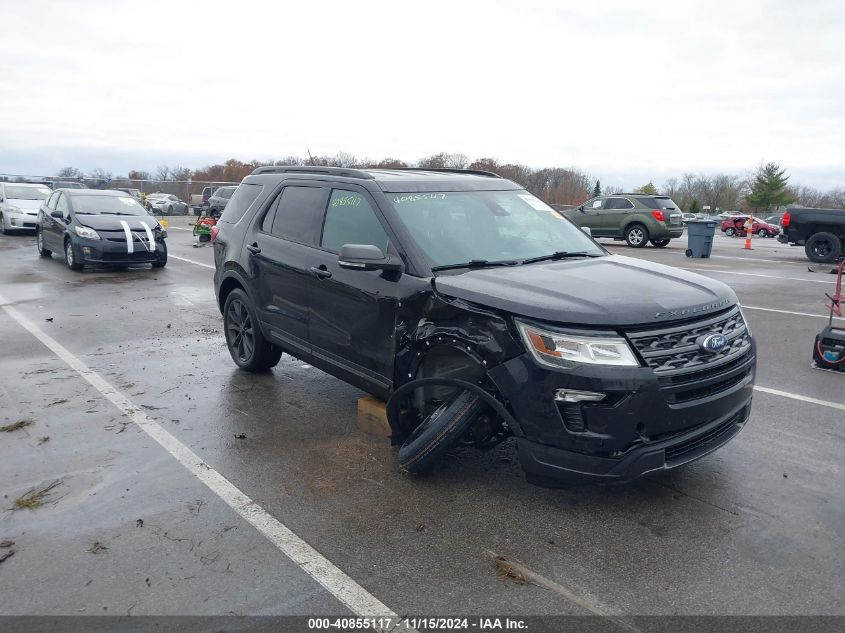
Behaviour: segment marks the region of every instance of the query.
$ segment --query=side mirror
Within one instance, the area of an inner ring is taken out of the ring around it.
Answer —
[[[582,227],[582,231],[589,236],[592,237],[592,235],[591,228],[586,226],[584,227]]]
[[[338,259],[338,265],[343,269],[364,271],[381,270],[388,272],[402,272],[403,264],[390,256],[385,256],[379,248],[373,245],[347,244],[341,247]]]
[[[63,213],[58,210],[54,210],[50,212],[50,216],[54,218],[61,219],[63,218]]]

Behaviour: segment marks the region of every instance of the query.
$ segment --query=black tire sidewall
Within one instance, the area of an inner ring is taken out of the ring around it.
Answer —
[[[422,474],[428,472],[447,450],[454,446],[464,435],[484,407],[484,403],[478,395],[468,390],[462,392],[448,404],[440,407],[426,418],[403,444],[399,451],[398,460],[402,468],[412,474]]]
[[[834,263],[842,252],[842,242],[840,238],[833,233],[825,232],[819,232],[810,236],[805,245],[805,254],[809,260],[815,263]],[[822,258],[815,255],[813,251],[816,244],[823,240],[831,242],[832,247],[828,255]]]
[[[243,370],[251,372],[261,372],[266,371],[277,364],[281,357],[281,350],[265,339],[256,315],[256,311],[246,292],[238,288],[233,290],[227,295],[223,311],[224,336],[229,353],[236,365]],[[241,361],[238,357],[230,342],[228,332],[228,321],[229,307],[236,299],[246,307],[253,325],[254,343],[252,356],[246,361]]]

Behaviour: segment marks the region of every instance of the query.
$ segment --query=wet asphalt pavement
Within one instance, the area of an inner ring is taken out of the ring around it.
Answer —
[[[713,259],[687,260],[684,239],[664,249],[635,250],[606,240],[612,251],[693,269],[732,285],[742,301],[759,346],[758,386],[838,404],[840,408],[757,391],[749,424],[732,443],[694,464],[623,486],[546,490],[526,484],[510,442],[488,452],[454,451],[431,477],[416,480],[400,473],[389,441],[360,433],[355,425],[357,390],[286,355],[271,374],[256,376],[237,371],[226,350],[212,286],[212,250],[193,248],[186,218],[172,219],[167,268],[70,272],[59,257],[38,258],[33,236],[0,236],[0,297],[96,372],[263,508],[395,612],[423,614],[586,614],[585,604],[615,614],[845,614],[845,377],[810,368],[812,338],[825,325],[824,292],[832,291],[834,278],[825,267],[810,273],[802,250],[755,238],[753,252],[741,251],[742,240],[717,237]],[[0,614],[349,614],[348,609],[236,513],[65,363],[8,315],[0,311],[0,426],[29,420],[22,429],[0,434],[0,540],[12,539],[15,554],[0,564]],[[509,556],[573,594],[503,579],[491,560],[493,553]],[[15,509],[16,498],[53,483],[39,508]]]

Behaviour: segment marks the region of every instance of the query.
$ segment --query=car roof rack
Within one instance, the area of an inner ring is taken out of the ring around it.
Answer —
[[[488,177],[501,178],[500,175],[490,171],[466,169],[454,168],[438,168],[416,167],[403,167],[401,168],[385,168],[386,171],[402,171],[433,172],[452,173],[484,176]]]
[[[364,171],[357,169],[339,167],[317,166],[263,166],[255,169],[251,174],[254,175],[280,173],[299,173],[322,174],[363,179],[372,180],[374,176]]]

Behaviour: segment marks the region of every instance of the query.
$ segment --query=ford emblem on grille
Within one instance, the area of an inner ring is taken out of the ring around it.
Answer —
[[[697,341],[700,348],[704,351],[711,353],[718,353],[725,349],[728,343],[727,339],[724,335],[718,334],[710,334],[702,337]]]

